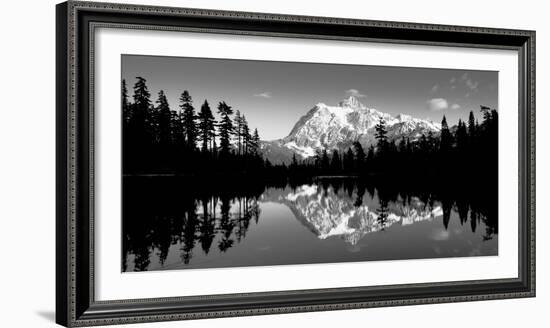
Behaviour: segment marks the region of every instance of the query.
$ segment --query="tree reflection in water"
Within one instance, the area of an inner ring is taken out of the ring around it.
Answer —
[[[332,236],[334,228],[342,225],[341,217],[347,217],[346,228],[354,231],[341,237],[353,246],[368,233],[379,231],[384,234],[394,224],[406,225],[441,215],[444,228],[448,230],[452,212],[456,213],[461,227],[470,221],[468,229],[474,234],[482,221],[485,228],[482,238],[488,241],[498,234],[497,205],[496,198],[489,198],[483,188],[467,192],[463,188],[451,189],[433,184],[428,191],[415,189],[414,184],[400,184],[400,190],[392,186],[397,184],[372,182],[358,179],[327,178],[304,181],[261,183],[243,181],[216,186],[217,193],[212,193],[208,184],[184,178],[140,177],[125,177],[123,199],[123,249],[122,270],[145,271],[160,268],[156,264],[152,267],[151,258],[157,257],[161,269],[165,266],[171,248],[178,244],[180,260],[185,266],[192,263],[194,254],[203,256],[215,253],[219,256],[231,251],[232,247],[244,241],[252,225],[261,224],[260,203],[271,202],[287,205],[297,220],[305,225],[321,239]]]
[[[123,223],[123,232],[125,236],[123,244],[123,271],[127,270],[127,255],[134,255],[134,271],[146,271],[150,263],[150,259],[153,251],[157,252],[161,267],[165,263],[171,245],[181,245],[180,254],[182,263],[189,264],[198,245],[205,254],[211,253],[213,243],[217,239],[216,247],[222,252],[228,251],[234,244],[242,241],[245,237],[251,221],[258,224],[260,215],[260,210],[258,202],[259,192],[221,192],[215,196],[184,189],[175,189],[171,183],[155,181],[156,178],[141,178],[125,183]]]

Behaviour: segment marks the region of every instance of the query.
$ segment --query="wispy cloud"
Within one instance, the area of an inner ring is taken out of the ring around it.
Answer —
[[[450,107],[451,110],[458,110],[462,107],[461,106],[455,103],[456,104],[452,104]]]
[[[359,98],[365,98],[367,95],[361,93],[356,89],[350,89],[345,91],[348,96],[353,96]]]
[[[456,77],[452,77],[449,81],[450,84],[454,84],[456,81]]]
[[[479,83],[479,82],[471,80],[472,79],[467,79],[465,83],[468,88],[473,91],[477,91]]]
[[[431,89],[431,91],[429,91],[433,94],[436,93],[439,89],[439,85],[437,84],[435,84]]]
[[[445,110],[449,108],[449,105],[446,99],[440,98],[434,98],[427,101],[427,103],[428,109],[431,111],[438,111]]]
[[[272,93],[268,91],[264,92],[258,94],[254,94],[254,97],[268,98],[272,98]]]
[[[460,79],[470,91],[474,92],[478,92],[479,82],[472,79],[468,73],[464,73],[460,78]],[[450,82],[451,82],[452,85],[456,80],[453,77]]]

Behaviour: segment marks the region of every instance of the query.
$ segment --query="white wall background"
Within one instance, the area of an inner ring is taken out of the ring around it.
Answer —
[[[0,327],[54,327],[55,192],[55,113],[54,108],[55,50],[55,1],[48,0],[4,1],[0,15],[2,49],[0,55],[0,175]],[[389,327],[407,325],[429,327],[476,327],[480,326],[515,327],[527,324],[533,327],[542,327],[547,325],[546,311],[550,305],[550,287],[547,278],[550,274],[549,243],[545,235],[550,233],[550,225],[543,206],[550,195],[548,180],[549,150],[547,143],[550,135],[544,123],[550,121],[550,99],[545,91],[549,89],[550,27],[544,1],[464,0],[460,1],[400,0],[371,1],[345,0],[327,2],[298,0],[257,1],[251,0],[204,0],[118,1],[122,2],[249,11],[447,24],[532,29],[537,30],[537,72],[538,96],[537,165],[538,169],[537,208],[537,299],[508,300],[311,313],[134,325],[131,327],[208,327],[222,325],[226,327],[274,327],[303,325],[317,327],[332,327],[338,325],[384,326]]]

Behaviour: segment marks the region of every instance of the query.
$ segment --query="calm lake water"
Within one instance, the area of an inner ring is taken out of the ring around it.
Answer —
[[[226,191],[215,195],[194,192],[192,187],[166,186],[153,178],[131,181],[124,177],[123,232],[123,252],[122,271],[133,271],[321,263],[498,255],[498,221],[494,212],[495,204],[486,207],[484,200],[441,196],[424,192],[416,194],[412,191],[403,192],[396,190],[385,193],[375,186],[349,179],[320,179],[309,183],[281,186],[262,186],[240,192]]]

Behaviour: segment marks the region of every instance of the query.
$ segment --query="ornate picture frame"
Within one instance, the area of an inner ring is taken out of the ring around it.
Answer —
[[[222,11],[74,1],[57,4],[56,49],[57,149],[56,188],[56,323],[65,326],[86,326],[191,319],[347,309],[527,297],[535,297],[535,32],[531,31],[333,18]],[[94,108],[94,38],[96,29],[109,27],[134,30],[177,31],[197,32],[206,36],[210,33],[305,39],[332,40],[460,48],[505,49],[517,52],[519,73],[518,88],[518,210],[518,277],[476,280],[293,290],[133,299],[97,300],[95,296],[95,213],[94,155],[97,150],[94,140],[95,123]]]

